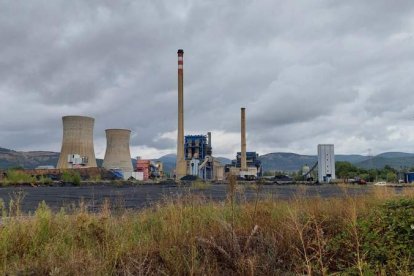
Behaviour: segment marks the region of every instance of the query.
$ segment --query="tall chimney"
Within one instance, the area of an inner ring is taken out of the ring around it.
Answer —
[[[247,166],[246,147],[246,125],[245,108],[241,108],[241,171],[247,171]]]
[[[183,92],[183,59],[184,51],[180,48],[177,53],[178,55],[178,127],[177,148],[176,171],[176,179],[178,180],[185,176],[187,168],[184,156],[184,121]]]
[[[209,132],[207,133],[208,139],[208,146],[210,146],[210,148],[212,144],[211,137],[211,132]]]

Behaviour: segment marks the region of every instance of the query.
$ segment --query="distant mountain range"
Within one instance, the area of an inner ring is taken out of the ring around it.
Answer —
[[[353,154],[349,155],[335,155],[336,161],[346,161],[351,163],[360,168],[382,168],[387,165],[397,169],[404,168],[410,168],[414,167],[414,154],[401,152],[387,152],[371,157]],[[4,169],[16,167],[23,167],[29,169],[44,165],[51,165],[56,166],[60,153],[47,151],[31,151],[27,152],[10,150],[0,147],[0,168]],[[296,171],[300,169],[306,164],[311,166],[317,162],[317,156],[311,155],[303,155],[292,153],[277,152],[261,155],[259,158],[262,162],[263,167],[265,171]],[[176,154],[168,154],[152,161],[161,161],[164,165],[164,171],[169,172],[175,169]],[[231,160],[223,157],[216,157],[224,164],[231,164]],[[102,159],[97,159],[98,166],[101,166],[103,161]],[[134,167],[136,160],[132,159]]]
[[[35,151],[25,152],[15,151],[3,148],[0,148],[0,168],[10,168],[15,167],[34,168],[43,165],[52,165],[56,166],[59,158],[59,153],[46,151]]]
[[[399,152],[386,152],[372,157],[354,154],[346,155],[339,154],[335,156],[336,161],[342,161],[349,162],[360,168],[382,168],[387,165],[398,169],[406,167],[406,168],[410,168],[414,167],[414,154]],[[277,153],[271,153],[259,156],[260,161],[261,160],[264,171],[286,171],[288,172],[297,171],[305,165],[311,166],[317,162],[317,155],[302,155],[294,153],[287,153],[279,152]],[[163,162],[165,171],[172,171],[175,167],[175,162],[176,154],[170,154],[156,159]],[[231,160],[223,157],[216,157],[224,164],[231,164]]]
[[[386,152],[372,157],[361,155],[340,155],[342,154],[335,155],[335,160],[349,162],[358,167],[367,169],[372,168],[382,168],[387,165],[397,169],[414,167],[414,154],[401,152]],[[309,155],[301,155],[293,153],[270,153],[260,156],[259,158],[262,162],[263,167],[265,171],[297,171],[305,165],[311,166],[317,162],[317,156]]]
[[[39,166],[51,165],[56,167],[59,157],[59,153],[55,152],[45,151],[27,151],[29,152],[18,151],[2,148],[0,146],[0,169],[4,169],[22,167],[28,169],[33,169]],[[96,159],[98,166],[102,166],[103,159]]]
[[[305,165],[312,166],[317,162],[317,155],[301,155],[294,153],[270,153],[260,156],[259,159],[261,160],[264,171],[296,171],[300,169]],[[356,165],[369,159],[369,157],[360,155],[335,155],[336,161],[342,161],[349,162]]]

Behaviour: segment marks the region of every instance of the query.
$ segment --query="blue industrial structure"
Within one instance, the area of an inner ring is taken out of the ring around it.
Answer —
[[[185,158],[190,167],[188,171],[189,171],[191,175],[195,175],[207,180],[213,179],[213,159],[211,158],[212,154],[211,139],[211,132],[207,135],[191,135],[185,136],[184,150]]]
[[[195,159],[204,160],[207,155],[211,155],[212,153],[212,149],[210,144],[209,146],[208,140],[206,135],[187,135],[189,136],[185,136],[185,145],[184,149],[185,153],[185,159],[188,160],[195,158]]]
[[[414,172],[407,172],[409,173],[405,173],[405,183],[413,183],[414,181]]]
[[[122,180],[124,179],[124,175],[122,170],[118,169],[110,169],[109,172],[111,176],[111,179],[118,180]]]

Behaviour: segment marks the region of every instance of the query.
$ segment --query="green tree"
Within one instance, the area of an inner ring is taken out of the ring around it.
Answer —
[[[397,180],[397,174],[395,172],[389,171],[387,174],[386,178],[388,182],[396,182]]]
[[[358,168],[350,163],[351,162],[340,161],[338,163],[337,161],[335,165],[336,167],[336,173],[339,177],[340,178],[344,179],[353,178],[357,176],[358,176],[359,172],[358,173]]]

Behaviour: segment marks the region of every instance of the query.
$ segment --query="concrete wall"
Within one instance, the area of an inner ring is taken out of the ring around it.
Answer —
[[[67,158],[69,154],[77,154],[88,157],[88,163],[86,167],[97,167],[95,155],[94,150],[93,137],[94,119],[90,117],[80,116],[65,116],[62,118],[63,124],[63,136],[61,152],[57,166],[58,169],[70,168]]]
[[[116,168],[120,169],[125,172],[132,172],[133,170],[130,151],[130,137],[131,131],[126,129],[107,129],[106,132],[107,144],[106,151],[103,164],[103,167],[107,169],[112,169]]]

